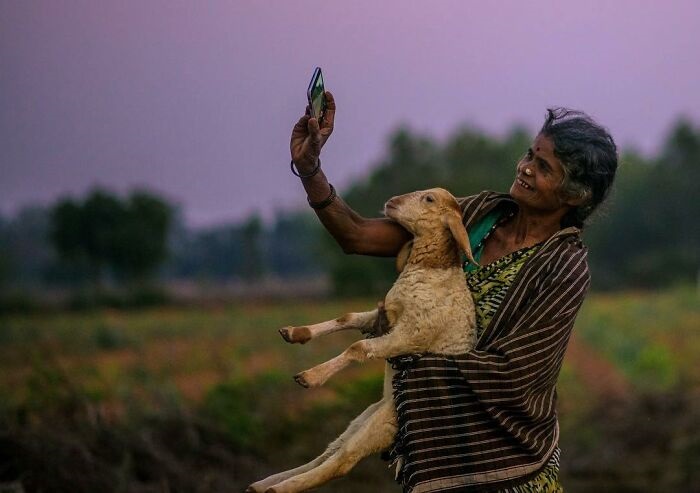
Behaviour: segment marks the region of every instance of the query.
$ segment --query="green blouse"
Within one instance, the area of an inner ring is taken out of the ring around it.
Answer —
[[[477,325],[477,338],[481,336],[482,332],[488,325],[506,295],[507,291],[518,272],[527,259],[539,249],[540,244],[524,248],[503,256],[489,264],[478,267],[466,275],[466,281],[474,299]]]

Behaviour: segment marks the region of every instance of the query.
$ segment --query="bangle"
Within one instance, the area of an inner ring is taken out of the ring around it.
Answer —
[[[293,174],[298,177],[303,179],[311,177],[318,173],[320,169],[321,163],[320,158],[317,158],[317,162],[314,168],[307,174],[302,174],[295,169],[295,164],[293,160],[290,161],[290,168]]]
[[[330,192],[328,197],[322,201],[316,202],[312,202],[307,196],[307,199],[309,206],[316,210],[319,210],[324,208],[331,204],[337,196],[336,191],[332,184],[329,183]]]

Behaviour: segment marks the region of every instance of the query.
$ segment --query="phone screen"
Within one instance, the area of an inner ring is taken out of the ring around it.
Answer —
[[[311,79],[307,92],[307,96],[311,110],[311,116],[320,120],[323,115],[323,112],[325,108],[323,76],[320,67],[316,67]]]

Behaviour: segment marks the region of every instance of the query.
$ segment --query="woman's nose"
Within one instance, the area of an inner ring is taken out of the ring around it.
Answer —
[[[525,166],[523,169],[523,173],[527,176],[531,176],[534,174],[533,170],[529,167]]]

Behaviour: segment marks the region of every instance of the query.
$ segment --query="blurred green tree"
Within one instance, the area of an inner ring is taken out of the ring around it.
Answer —
[[[153,274],[154,270],[167,256],[167,238],[172,215],[172,208],[168,203],[154,195],[144,191],[134,192],[126,202],[104,190],[97,189],[91,192],[83,203],[70,199],[62,199],[53,208],[50,216],[49,239],[63,261],[73,264],[87,263],[90,271],[90,278],[97,287],[101,286],[108,268],[117,280],[143,281]]]
[[[256,280],[261,278],[265,270],[263,260],[262,242],[263,226],[260,218],[256,213],[246,220],[241,229],[241,249],[242,261],[240,267],[240,273],[243,279],[248,280]]]
[[[623,155],[611,200],[597,220],[586,230],[586,241],[590,248],[594,278],[600,287],[610,288],[627,287],[651,288],[676,283],[693,283],[700,267],[700,198],[698,186],[700,182],[700,129],[695,129],[689,121],[681,119],[672,128],[659,155],[654,159],[646,160],[637,154],[631,153]]]
[[[117,226],[110,261],[116,273],[131,281],[143,282],[152,277],[155,269],[168,255],[167,244],[169,229],[172,221],[173,211],[172,207],[163,200],[145,191],[134,191],[125,206],[125,214],[121,223]]]

